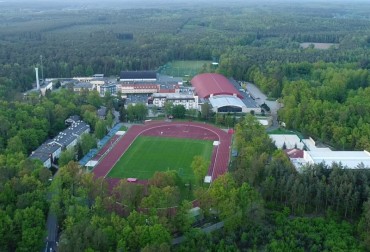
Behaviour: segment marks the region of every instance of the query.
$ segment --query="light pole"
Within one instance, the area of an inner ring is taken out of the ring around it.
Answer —
[[[42,82],[42,84],[44,84],[44,80],[43,67],[43,61],[42,57],[43,59],[42,55],[40,55],[41,67]]]

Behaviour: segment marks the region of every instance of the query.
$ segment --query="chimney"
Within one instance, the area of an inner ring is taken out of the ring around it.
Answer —
[[[38,72],[38,68],[35,68],[36,76],[37,91],[38,90],[40,90],[40,86]]]

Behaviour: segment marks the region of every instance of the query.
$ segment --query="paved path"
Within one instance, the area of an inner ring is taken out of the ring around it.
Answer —
[[[201,229],[204,233],[209,233],[222,228],[224,227],[224,222],[219,222],[212,225]],[[181,243],[185,241],[186,239],[185,235],[180,237],[174,238],[172,241],[172,245],[176,245]]]

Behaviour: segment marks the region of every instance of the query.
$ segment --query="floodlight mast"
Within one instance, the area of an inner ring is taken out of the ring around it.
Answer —
[[[44,85],[44,80],[43,65],[43,59],[42,55],[40,55],[41,67],[42,82]]]

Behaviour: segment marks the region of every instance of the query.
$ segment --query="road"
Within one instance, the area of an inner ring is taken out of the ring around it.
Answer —
[[[224,227],[224,222],[222,221],[217,223],[216,223],[210,226],[202,228],[200,229],[205,233],[209,233],[222,228]],[[176,245],[181,243],[185,241],[186,239],[186,237],[184,236],[179,236],[181,237],[174,238],[172,241],[172,245]]]
[[[263,93],[262,92],[258,87],[251,83],[247,83],[246,88],[247,86],[247,91],[251,93],[254,98],[255,96],[255,101],[259,104],[257,105],[262,105],[264,102],[268,107],[269,105],[271,115],[273,119],[273,121],[272,125],[267,129],[270,130],[277,129],[279,126],[277,119],[277,113],[278,111],[281,107],[280,103],[276,101],[271,101],[267,100],[267,96]]]
[[[42,251],[46,252],[50,252],[57,251],[58,233],[58,222],[56,214],[52,211],[51,207],[49,207],[49,211],[48,213],[46,226],[47,232],[46,242],[45,247]],[[51,203],[53,197],[57,192],[53,192],[51,191],[47,193],[46,198],[49,203]],[[58,172],[54,174],[54,179],[57,174]]]
[[[47,221],[47,231],[48,235],[46,241],[45,252],[49,252],[56,251],[57,247],[57,242],[58,226],[57,217],[50,209],[49,211]]]

